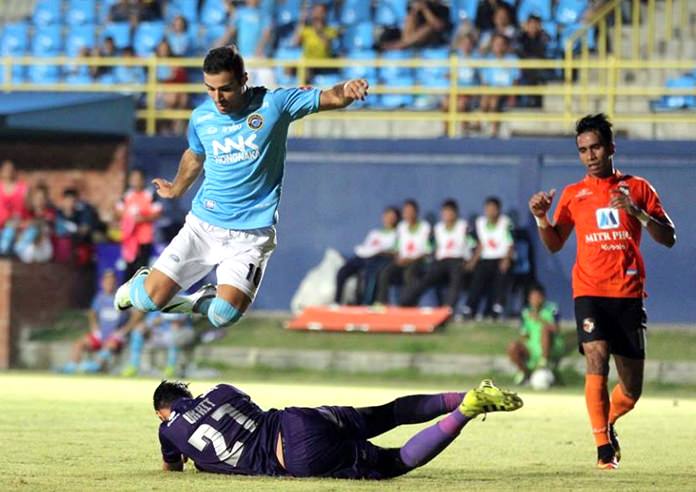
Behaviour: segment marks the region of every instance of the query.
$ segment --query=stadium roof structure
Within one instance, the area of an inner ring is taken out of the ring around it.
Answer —
[[[0,136],[54,134],[58,133],[103,136],[130,136],[134,131],[136,102],[133,95],[97,93],[44,93],[23,92],[19,93],[0,93]]]

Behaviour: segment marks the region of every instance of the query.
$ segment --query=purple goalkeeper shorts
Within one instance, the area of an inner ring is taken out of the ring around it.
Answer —
[[[378,479],[389,478],[395,475],[387,464],[395,451],[378,447],[363,438],[365,431],[364,419],[354,407],[323,406],[318,408],[307,408],[289,407],[282,412],[280,426],[283,442],[283,450],[286,470],[294,477],[328,477],[354,479]]]

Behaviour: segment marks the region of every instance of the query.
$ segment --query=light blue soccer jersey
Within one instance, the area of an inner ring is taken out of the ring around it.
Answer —
[[[211,99],[194,109],[189,123],[188,134],[189,149],[198,154],[205,154],[204,180],[193,201],[192,212],[195,216],[208,223],[222,228],[244,230],[267,227],[276,223],[284,170],[288,129],[291,122],[317,111],[319,107],[320,89],[277,89],[271,92],[262,87],[252,87],[248,106],[237,114],[224,114],[219,112]]]

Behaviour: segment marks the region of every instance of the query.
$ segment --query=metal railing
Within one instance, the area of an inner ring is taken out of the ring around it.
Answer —
[[[640,40],[634,33],[639,30],[640,0],[632,0],[632,32],[631,56],[623,57],[621,0],[611,0],[595,13],[587,23],[567,40],[563,59],[525,59],[515,60],[461,59],[453,54],[446,60],[409,59],[405,60],[298,59],[292,60],[251,59],[246,62],[249,69],[287,67],[295,69],[299,86],[307,83],[309,70],[313,68],[332,68],[339,70],[347,66],[424,68],[447,68],[449,80],[448,88],[417,85],[400,87],[381,85],[371,81],[371,94],[405,94],[437,96],[449,99],[448,111],[384,110],[365,109],[358,111],[322,112],[312,117],[318,119],[430,121],[446,123],[448,136],[454,137],[461,122],[557,122],[567,126],[590,109],[590,97],[602,102],[603,108],[617,123],[638,122],[696,124],[696,111],[655,113],[650,111],[636,113],[616,111],[616,97],[657,98],[666,95],[696,95],[696,90],[689,88],[666,88],[662,86],[625,85],[619,82],[621,71],[670,70],[693,71],[696,62],[687,60],[662,60],[653,56],[654,38],[647,39],[647,56],[640,57]],[[24,91],[118,92],[145,93],[145,107],[137,111],[137,118],[145,120],[145,132],[150,135],[155,134],[158,120],[181,120],[191,117],[188,109],[157,109],[157,93],[198,93],[204,90],[202,83],[158,83],[157,72],[158,67],[179,67],[200,69],[202,60],[198,58],[110,58],[61,56],[57,57],[5,57],[0,59],[3,74],[1,87],[5,92]],[[13,67],[30,65],[140,66],[146,69],[146,82],[141,84],[103,84],[97,83],[74,85],[63,83],[50,84],[16,83],[12,81]],[[544,85],[517,85],[508,87],[464,86],[459,85],[459,69],[465,67],[481,69],[490,67],[553,71],[563,76]],[[562,98],[563,111],[523,110],[511,109],[504,112],[458,112],[456,102],[459,95],[541,96]],[[648,30],[654,32],[655,0],[648,2]],[[672,33],[672,1],[668,2],[665,31]],[[609,18],[613,15],[613,49],[609,49]],[[590,38],[597,30],[595,55],[590,56]],[[687,16],[686,0],[679,0],[681,17]],[[295,134],[302,134],[301,124]],[[687,29],[682,18],[682,29]]]

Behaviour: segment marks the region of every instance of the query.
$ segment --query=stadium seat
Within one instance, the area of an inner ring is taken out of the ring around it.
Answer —
[[[169,23],[178,15],[182,15],[189,22],[197,22],[198,18],[198,0],[170,0],[166,8],[165,17],[166,22]]]
[[[98,3],[98,8],[97,12],[100,25],[101,24],[105,24],[108,20],[109,13],[111,8],[118,0],[103,0]]]
[[[198,42],[197,47],[197,52],[204,53],[215,45],[216,40],[223,36],[227,30],[227,26],[223,25],[208,25],[203,27],[202,35],[197,36],[196,41]]]
[[[96,19],[96,0],[69,0],[65,16],[68,25],[75,26],[86,24],[93,24]]]
[[[478,4],[478,0],[455,0],[451,1],[450,16],[453,25],[457,26],[461,21],[465,20],[474,21]]]
[[[190,56],[196,54],[198,51],[198,35],[200,31],[200,26],[195,23],[189,23],[187,33],[176,33],[165,30],[165,36],[170,45],[175,56]]]
[[[375,66],[369,66],[348,64],[350,65],[347,66],[342,69],[343,77],[347,79],[362,78],[366,79],[371,83],[375,83],[377,79],[377,70]],[[346,55],[349,60],[376,60],[376,54],[374,50],[366,49],[362,50],[351,51]]]
[[[61,14],[62,0],[38,0],[35,5],[32,17],[33,23],[38,26],[44,26],[52,24],[60,23],[62,15]]]
[[[552,19],[551,10],[551,0],[522,0],[519,5],[517,11],[517,18],[519,23],[523,23],[526,22],[530,15],[536,15],[542,19],[542,21],[548,21]]]
[[[329,88],[341,82],[341,76],[337,73],[335,74],[318,74],[313,77],[310,84],[319,88]]]
[[[370,21],[370,11],[371,7],[370,0],[345,0],[343,3],[340,14],[340,23],[344,26],[351,26],[355,24]]]
[[[560,50],[565,50],[565,44],[575,32],[582,28],[585,25],[579,23],[560,26],[559,42],[558,40]],[[596,33],[595,28],[591,28],[584,36],[588,36],[588,48],[593,51],[596,47]],[[582,35],[576,42],[573,49],[576,50],[580,49],[582,37]]]
[[[164,38],[165,26],[163,22],[159,21],[154,21],[152,22],[141,22],[137,27],[135,31],[133,44],[136,55],[142,57],[152,55],[160,41]]]
[[[580,22],[583,13],[588,7],[587,0],[560,0],[556,8],[555,20],[562,24],[574,24]]]
[[[117,48],[118,49],[122,49],[127,46],[131,46],[131,28],[129,23],[125,22],[114,22],[106,24],[102,32],[100,38],[101,42],[107,37],[112,37]]]
[[[299,14],[301,10],[302,0],[279,0],[276,5],[275,13],[276,25],[282,25],[291,24],[297,22],[299,18]]]
[[[414,97],[412,94],[402,93],[396,94],[382,94],[378,100],[378,106],[382,109],[396,109],[413,105],[414,101]],[[414,81],[412,77],[408,76],[403,76],[401,77],[395,77],[389,80],[387,84],[386,80],[384,85],[388,85],[391,87],[409,87],[414,85]]]
[[[666,111],[684,109],[691,109],[696,108],[696,96],[686,95],[664,95],[656,102],[652,104],[652,109],[659,111]],[[696,89],[696,79],[690,75],[683,76],[667,80],[665,87],[673,89]]]
[[[83,46],[91,49],[95,47],[96,31],[95,24],[86,24],[73,26],[69,30],[65,42],[65,51],[68,56],[76,56]]]
[[[205,0],[200,13],[200,22],[205,25],[215,25],[224,24],[227,19],[227,11],[225,7],[224,0]]]
[[[347,29],[343,37],[343,41],[344,49],[349,52],[351,51],[372,49],[375,43],[373,30],[374,28],[373,23],[366,21],[354,25]]]
[[[466,59],[462,59],[460,58],[457,69],[458,75],[458,85],[468,87],[476,85],[479,83],[479,69],[471,66],[467,66]]]
[[[419,83],[424,85],[429,83],[432,79],[443,79],[447,80],[449,71],[447,63],[449,59],[449,48],[427,48],[422,50],[421,49],[420,57],[426,60],[440,61],[444,63],[440,66],[422,66],[417,72],[417,78]]]
[[[23,22],[18,22],[5,25],[2,35],[1,52],[3,56],[23,56],[27,51],[29,43],[28,44],[29,36],[28,38],[29,27],[27,23]]]
[[[379,72],[379,76],[382,81],[387,82],[391,79],[396,78],[412,77],[413,69],[409,67],[389,65],[380,67]],[[410,58],[412,56],[412,52],[408,50],[402,50],[396,51],[386,51],[382,56],[382,60],[402,60]]]
[[[378,0],[375,13],[374,21],[377,25],[386,26],[396,26],[401,27],[406,16],[407,10],[407,0]]]
[[[47,25],[38,30],[36,30],[32,40],[32,54],[35,56],[56,56],[63,50],[62,39],[62,25]]]
[[[297,84],[297,78],[295,74],[288,71],[283,67],[277,67],[273,69],[276,81],[279,86],[292,86]],[[296,60],[302,56],[302,50],[299,48],[278,48],[275,53],[274,58],[279,61]]]
[[[520,76],[520,69],[513,67],[500,67],[494,66],[481,69],[481,79],[482,83],[488,86],[499,87],[511,87]],[[504,57],[506,61],[511,60],[515,60],[518,58],[514,55],[508,55]],[[490,57],[488,59],[494,59],[496,58]]]

